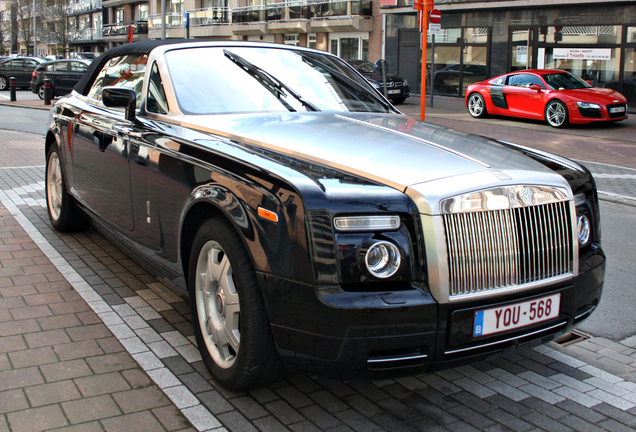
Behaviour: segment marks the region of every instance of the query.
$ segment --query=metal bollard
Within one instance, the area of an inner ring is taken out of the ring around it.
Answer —
[[[44,104],[46,105],[50,105],[51,103],[51,86],[50,81],[49,79],[45,79],[43,83],[44,91]]]
[[[16,95],[16,82],[15,77],[11,77],[9,78],[10,88],[10,101],[14,102],[17,100]]]

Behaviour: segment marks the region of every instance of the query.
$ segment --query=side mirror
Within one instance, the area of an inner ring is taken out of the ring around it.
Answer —
[[[135,91],[129,88],[121,87],[104,87],[102,90],[102,101],[105,106],[110,107],[125,107],[125,116],[126,120],[133,121],[136,116],[136,95]]]
[[[531,90],[534,90],[538,92],[542,90],[542,86],[538,84],[532,84],[530,87]]]

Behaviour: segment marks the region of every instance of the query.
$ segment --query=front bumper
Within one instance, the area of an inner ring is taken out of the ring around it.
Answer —
[[[317,288],[262,274],[259,278],[264,294],[275,340],[281,357],[289,368],[336,378],[376,378],[433,371],[493,358],[548,342],[564,334],[587,317],[599,303],[604,279],[605,257],[599,248],[581,259],[581,274],[572,280],[519,294],[513,294],[495,299],[440,305],[424,290],[414,286],[410,290],[391,292],[344,292],[339,287]],[[562,294],[561,311],[559,317],[524,328],[478,339],[472,336],[473,320],[475,310],[528,300],[557,292]]]

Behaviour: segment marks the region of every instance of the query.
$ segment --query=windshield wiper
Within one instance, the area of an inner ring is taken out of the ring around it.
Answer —
[[[318,107],[312,103],[304,99],[300,94],[293,90],[282,82],[266,71],[250,62],[238,55],[226,49],[223,50],[225,56],[233,62],[242,68],[263,85],[282,102],[289,111],[297,111],[285,101],[281,100],[281,96],[286,99],[288,93],[303,105],[309,111],[321,111]]]
[[[301,59],[306,63],[315,68],[318,67],[323,69],[328,72],[334,79],[355,92],[364,94],[369,96],[384,107],[389,111],[394,111],[395,109],[383,98],[374,92],[371,92],[362,85],[347,76],[332,66],[322,61],[304,56]]]

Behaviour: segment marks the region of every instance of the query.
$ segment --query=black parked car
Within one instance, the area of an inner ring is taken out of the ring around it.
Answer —
[[[407,80],[395,75],[388,74],[386,77],[387,84],[387,96],[393,103],[403,103],[410,95],[410,89]],[[375,73],[373,63],[367,61],[357,60],[352,60],[347,62],[364,76],[371,84],[383,94],[384,94],[383,83],[382,76]]]
[[[10,84],[9,80],[12,76],[16,79],[16,88],[28,88],[34,71],[38,65],[46,61],[47,60],[37,57],[11,57],[0,62],[0,91],[8,90]]]
[[[44,80],[49,79],[51,86],[51,97],[60,96],[70,93],[76,84],[80,81],[91,62],[90,60],[74,59],[70,60],[64,59],[41,63],[33,72],[30,84],[32,92],[38,94],[40,99],[44,99]]]
[[[84,230],[91,220],[133,248],[138,259],[151,263],[158,278],[189,294],[193,329],[203,359],[215,380],[228,388],[243,389],[275,380],[282,367],[337,377],[376,377],[427,372],[492,358],[556,339],[590,315],[600,302],[606,259],[600,244],[600,211],[594,179],[583,166],[558,156],[417,121],[398,112],[369,82],[341,59],[321,51],[287,45],[231,41],[148,41],[116,46],[94,61],[71,95],[54,101],[45,140],[47,209],[52,226],[59,231]]]

